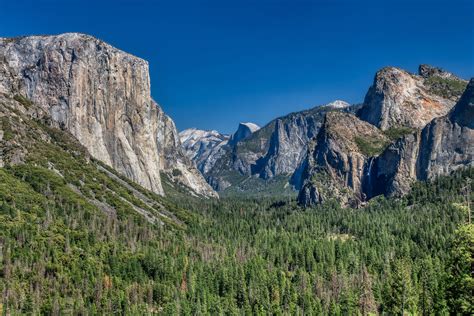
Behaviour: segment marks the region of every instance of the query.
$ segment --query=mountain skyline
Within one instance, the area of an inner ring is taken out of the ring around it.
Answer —
[[[0,294],[0,314],[213,315],[417,315],[473,314],[472,251],[474,235],[471,212],[474,172],[474,78],[465,81],[456,75],[456,70],[438,63],[421,64],[416,72],[395,67],[378,68],[371,85],[362,88],[364,103],[353,105],[340,101],[302,111],[289,110],[263,126],[242,122],[232,136],[192,129],[179,133],[173,118],[154,100],[148,61],[92,35],[70,32],[51,36],[0,37]],[[199,108],[207,115],[202,124],[209,125],[216,116],[222,124],[235,120],[249,122],[249,114],[264,116],[255,103],[253,113],[235,105],[224,117],[212,108]],[[332,68],[325,83],[332,84],[333,76],[342,82],[332,88],[344,89],[358,63],[341,73]],[[307,69],[309,75],[292,83],[305,88],[304,81],[327,71],[313,74]],[[182,117],[198,121],[189,104]],[[261,85],[263,91],[269,83],[280,89],[280,77]],[[212,74],[195,83],[211,84]],[[216,60],[215,67],[229,67],[226,61]],[[217,98],[230,95],[225,90],[215,92]],[[183,96],[190,97],[187,87],[181,86]],[[250,81],[236,86],[246,88]],[[270,112],[281,110],[276,105]]]
[[[262,126],[276,117],[340,99],[352,103],[361,103],[376,70],[386,66],[396,66],[415,73],[418,65],[424,63],[448,69],[466,80],[474,71],[472,37],[472,3],[468,1],[456,1],[456,5],[446,7],[441,1],[429,2],[424,1],[381,4],[369,1],[355,4],[347,1],[325,2],[300,1],[297,7],[286,1],[241,2],[237,4],[208,1],[201,5],[190,2],[169,3],[163,2],[152,3],[120,1],[113,4],[107,1],[78,7],[53,1],[41,1],[41,5],[32,6],[30,1],[4,3],[0,18],[1,36],[17,36],[29,34],[57,34],[65,32],[80,32],[93,35],[117,47],[147,60],[150,66],[152,95],[168,114],[175,119],[178,129],[196,128],[232,134],[240,122],[250,121]]]

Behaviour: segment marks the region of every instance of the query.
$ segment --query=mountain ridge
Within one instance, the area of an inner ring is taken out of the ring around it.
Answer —
[[[429,126],[433,120],[457,113],[458,120],[463,120],[466,126],[472,123],[470,107],[455,107],[466,87],[470,88],[468,82],[441,68],[421,64],[416,75],[396,67],[384,67],[375,74],[373,84],[368,90],[363,104],[350,106],[346,102],[337,100],[329,104],[291,113],[274,119],[258,130],[245,136],[243,140],[219,148],[219,155],[212,160],[212,167],[206,169],[203,173],[209,183],[219,191],[225,191],[234,186],[243,193],[253,191],[251,187],[240,185],[250,179],[261,179],[263,187],[271,178],[283,176],[299,193],[299,200],[302,205],[308,206],[326,201],[332,197],[347,205],[358,206],[378,194],[391,195],[393,190],[403,195],[409,189],[410,184],[402,185],[402,189],[381,189],[377,191],[372,188],[375,184],[389,186],[388,182],[374,179],[375,169],[382,160],[381,156],[401,138],[421,132]],[[313,187],[311,177],[321,174],[322,182]],[[426,178],[413,177],[407,174],[402,176],[409,184],[413,179],[426,180]],[[321,189],[325,186],[332,189],[325,191],[332,194],[322,194]],[[372,130],[368,135],[357,131]],[[349,131],[344,124],[354,127]],[[463,148],[469,145],[469,141],[462,144]],[[345,134],[337,137],[343,129]],[[327,134],[324,138],[321,133]]]

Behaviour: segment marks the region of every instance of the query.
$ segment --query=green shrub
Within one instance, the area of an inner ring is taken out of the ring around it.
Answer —
[[[426,79],[425,83],[428,87],[431,92],[445,98],[459,97],[464,91],[466,89],[467,83],[463,81],[455,79],[447,78],[442,78],[437,76],[433,76]]]
[[[3,131],[3,140],[8,141],[12,139],[13,139],[14,136],[12,128],[8,117],[3,116],[5,117],[1,117],[1,121],[0,119],[1,124],[1,128]]]
[[[21,95],[18,94],[13,97],[14,101],[15,100],[26,107],[27,109],[31,107],[33,105],[32,101],[31,101],[25,97]]]
[[[387,146],[388,142],[384,140],[378,139],[372,139],[359,137],[355,137],[355,141],[361,153],[367,156],[375,156],[381,154]]]
[[[412,133],[414,131],[412,128],[406,127],[393,127],[385,131],[384,132],[384,133],[389,139],[393,141],[398,139],[405,135]]]

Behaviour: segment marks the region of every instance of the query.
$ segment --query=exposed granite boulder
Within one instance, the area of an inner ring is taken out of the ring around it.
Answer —
[[[189,159],[181,152],[178,134],[173,122],[151,98],[148,65],[146,61],[119,50],[91,36],[75,33],[69,33],[55,36],[36,36],[8,39],[0,39],[0,92],[24,96],[43,109],[52,117],[52,124],[67,130],[85,146],[92,156],[104,162],[132,180],[157,193],[164,194],[159,173],[179,169],[182,173],[182,182],[198,193],[207,196],[216,195],[193,166]]]
[[[462,94],[467,82],[438,68],[422,65],[419,70],[420,75],[415,75],[394,67],[386,67],[377,72],[373,84],[366,94],[363,107],[358,112],[358,117],[384,130],[399,127],[422,128],[434,118],[446,115],[451,109]]]

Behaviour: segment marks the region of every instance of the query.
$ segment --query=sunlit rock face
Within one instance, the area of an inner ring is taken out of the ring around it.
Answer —
[[[346,102],[338,100],[325,105],[318,106],[308,110],[291,113],[273,120],[261,128],[251,123],[240,123],[236,131],[229,140],[217,141],[214,136],[200,132],[193,132],[196,136],[201,135],[205,145],[191,146],[185,146],[185,148],[191,149],[188,153],[213,187],[219,190],[223,190],[236,183],[236,179],[245,179],[249,177],[254,177],[269,180],[281,175],[288,177],[293,185],[299,184],[301,172],[294,173],[306,154],[308,142],[316,136],[323,122],[325,113],[332,111],[349,111],[350,105]]]
[[[372,175],[374,184],[378,184],[378,190],[372,188],[371,196],[379,194],[394,195],[401,195],[408,192],[412,183],[417,180],[430,180],[440,175],[446,175],[457,169],[469,166],[474,166],[474,79],[471,79],[463,95],[451,112],[447,115],[433,120],[422,129],[404,137],[393,144],[378,158]]]
[[[260,129],[261,128],[257,125],[253,123],[248,122],[246,123],[239,123],[239,125],[237,131],[230,137],[229,142],[228,142],[230,146],[234,146],[234,145],[250,136],[250,135]]]
[[[466,86],[467,82],[437,68],[421,65],[419,71],[419,76],[395,67],[386,67],[376,73],[373,84],[366,94],[363,107],[357,112],[360,118],[384,130],[396,127],[422,128],[434,118],[446,115],[456,103]]]
[[[55,36],[36,36],[8,39],[0,39],[0,92],[24,95],[51,115],[54,125],[67,130],[79,140],[95,158],[104,162],[132,180],[157,193],[164,194],[159,173],[177,169],[182,171],[181,181],[197,193],[208,196],[216,196],[193,165],[190,160],[182,154],[178,135],[174,123],[151,98],[148,62],[119,50],[91,36],[75,33],[69,33]]]

